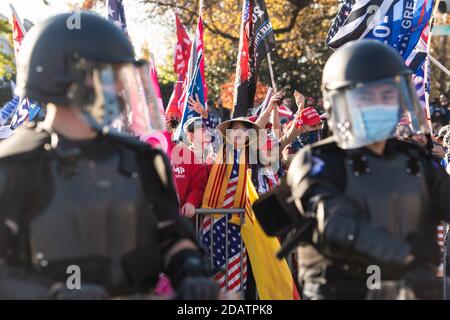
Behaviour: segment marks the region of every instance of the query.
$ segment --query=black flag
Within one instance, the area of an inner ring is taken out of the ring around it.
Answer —
[[[247,112],[249,108],[253,107],[259,68],[263,59],[275,46],[275,38],[272,25],[269,18],[264,0],[244,0],[243,5],[241,25],[240,41],[236,72],[234,99],[234,107],[233,118],[243,116],[247,116]]]

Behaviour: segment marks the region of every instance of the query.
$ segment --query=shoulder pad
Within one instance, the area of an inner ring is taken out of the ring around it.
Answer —
[[[426,149],[416,144],[406,141],[395,139],[396,140],[392,140],[396,147],[408,153],[413,153],[411,154],[420,157],[428,158],[432,159],[433,157]]]
[[[320,141],[316,143],[310,145],[311,148],[313,153],[318,153],[330,151],[343,152],[343,150],[339,148],[334,138],[330,137],[328,138]]]
[[[50,141],[50,136],[48,132],[41,130],[37,130],[31,127],[21,127],[13,131],[14,132],[13,136],[1,142],[0,143],[0,158],[5,158],[28,153],[41,149],[42,151],[42,146],[46,143]]]
[[[121,135],[115,134],[107,134],[107,136],[111,141],[119,143],[124,146],[135,150],[140,153],[146,154],[150,157],[149,159],[152,163],[155,171],[160,181],[165,188],[173,187],[172,182],[172,178],[170,168],[170,164],[165,153],[162,150],[152,147],[148,144],[139,140],[138,138],[134,137],[129,137]]]
[[[318,175],[320,173],[329,165],[335,160],[340,158],[340,155],[345,153],[345,151],[339,148],[333,138],[329,138],[314,144],[305,146],[295,156],[291,163],[287,176],[287,184],[290,186],[300,183],[305,177]]]

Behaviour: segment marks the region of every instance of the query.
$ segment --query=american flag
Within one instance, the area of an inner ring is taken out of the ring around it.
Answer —
[[[445,240],[445,236],[448,231],[448,226],[447,224],[442,222],[442,223],[438,225],[437,230],[437,241],[441,251],[441,263],[438,269],[438,276],[443,276],[443,272],[445,272],[444,268],[443,267],[444,263],[443,259],[445,258],[443,252],[444,254]]]
[[[226,291],[230,293],[234,293],[242,290],[245,286],[247,275],[247,259],[240,231],[241,226],[232,223],[228,223],[228,254],[226,251],[226,219],[230,219],[231,215],[227,215],[215,220],[212,216],[206,216],[202,224],[202,242],[209,248],[211,248],[211,233],[213,236],[213,250],[212,260],[213,268],[212,272],[222,291]],[[232,208],[234,203],[234,199],[238,182],[239,162],[238,164],[239,152],[235,151],[235,156],[231,175],[228,183],[223,208]]]
[[[108,16],[108,20],[113,22],[114,23],[126,33],[127,33],[127,28],[124,9],[123,2],[123,0],[108,0],[107,2]]]
[[[336,35],[337,31],[341,28],[346,21],[351,12],[354,1],[352,0],[345,0],[343,4],[333,22],[326,37],[326,43],[329,44],[332,38]]]

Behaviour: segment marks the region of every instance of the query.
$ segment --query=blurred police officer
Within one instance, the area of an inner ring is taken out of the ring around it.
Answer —
[[[290,215],[294,217],[292,207],[299,211],[300,216],[315,223],[309,239],[299,247],[300,279],[303,285],[303,297],[307,299],[366,299],[369,287],[373,289],[380,285],[376,281],[404,279],[409,287],[413,289],[419,298],[431,298],[438,297],[431,287],[434,272],[439,262],[439,252],[436,239],[436,225],[441,220],[450,220],[450,199],[448,195],[450,180],[446,173],[425,149],[394,139],[393,135],[401,118],[408,119],[411,130],[424,132],[428,129],[411,81],[411,72],[404,64],[400,56],[390,47],[375,41],[362,40],[345,44],[330,57],[324,68],[322,85],[326,111],[330,116],[329,122],[334,136],[301,150],[293,160],[286,180],[290,195],[285,195],[292,204]]]
[[[211,282],[193,232],[178,215],[178,204],[170,168],[164,154],[140,142],[130,134],[142,134],[156,126],[150,108],[154,102],[143,64],[135,61],[132,45],[119,28],[95,14],[84,12],[56,16],[32,28],[27,35],[21,48],[17,89],[18,96],[26,96],[47,106],[46,118],[42,123],[17,130],[13,137],[3,142],[0,149],[0,298],[15,299],[97,299],[151,292],[161,270],[168,274],[181,299],[214,299],[217,295],[217,286]],[[67,280],[71,275],[79,276],[81,287],[74,278]]]

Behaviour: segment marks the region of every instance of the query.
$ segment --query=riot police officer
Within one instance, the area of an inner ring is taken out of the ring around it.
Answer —
[[[46,118],[43,122],[16,130],[14,136],[0,144],[0,298],[13,299],[96,299],[150,292],[162,270],[168,275],[180,299],[214,299],[217,295],[217,286],[209,280],[207,268],[193,232],[178,215],[178,203],[168,162],[162,153],[141,142],[130,133],[143,134],[156,119],[150,119],[153,91],[149,84],[143,64],[135,60],[132,45],[120,29],[103,18],[88,12],[58,15],[32,28],[24,40],[19,58],[17,94],[31,98],[47,106]],[[68,283],[68,277],[76,274],[79,279]]]
[[[450,180],[446,173],[425,149],[393,138],[399,119],[407,119],[412,130],[426,132],[428,128],[411,81],[411,71],[404,64],[401,58],[392,48],[372,40],[360,40],[343,45],[328,59],[323,72],[323,96],[333,137],[304,148],[295,156],[285,181],[274,194],[276,201],[268,201],[272,206],[278,203],[286,214],[284,219],[277,217],[279,231],[288,229],[286,223],[303,230],[305,226],[311,226],[303,236],[297,236],[299,258],[300,280],[303,290],[303,297],[307,299],[365,299],[370,289],[379,287],[368,279],[374,270],[379,271],[379,280],[401,280],[415,291],[418,297],[436,297],[429,286],[434,278],[433,273],[439,262],[439,252],[436,239],[436,226],[440,220],[449,220],[450,216]],[[267,214],[257,214],[265,229],[277,234],[274,224],[267,226]]]

